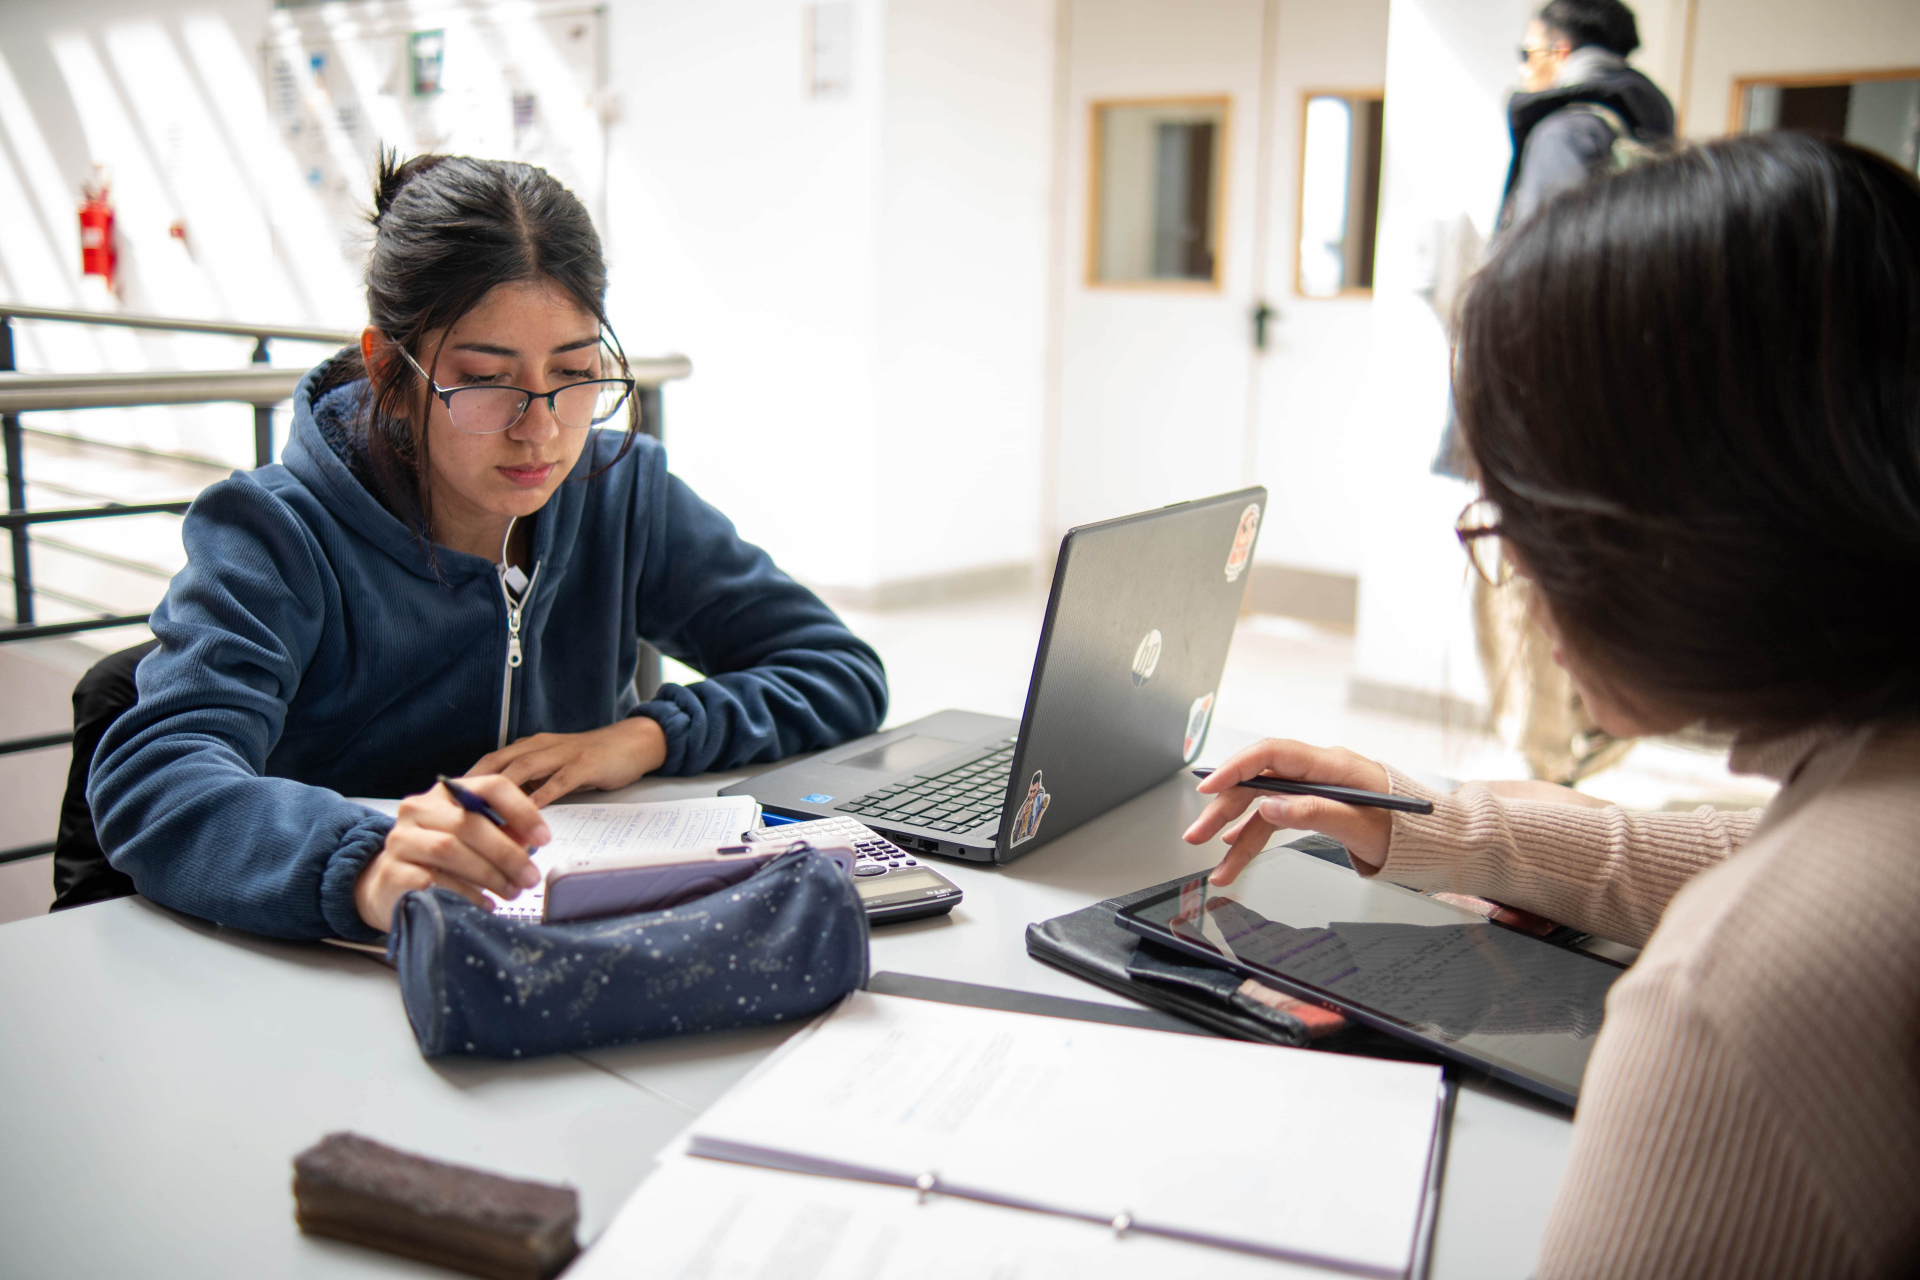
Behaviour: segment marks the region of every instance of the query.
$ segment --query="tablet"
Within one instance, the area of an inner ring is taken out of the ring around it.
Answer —
[[[1135,933],[1270,985],[1571,1107],[1601,1022],[1606,992],[1624,970],[1610,961],[1554,945],[1398,886],[1370,879],[1297,850],[1279,847],[1259,855],[1230,887],[1212,887],[1204,874],[1115,913],[1119,923]]]

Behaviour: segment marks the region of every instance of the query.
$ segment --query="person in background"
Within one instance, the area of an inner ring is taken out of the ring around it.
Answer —
[[[1553,196],[1674,139],[1675,116],[1668,98],[1645,76],[1625,63],[1640,44],[1634,13],[1618,0],[1551,0],[1530,23],[1519,52],[1522,61],[1521,89],[1509,99],[1508,114],[1513,149],[1498,226],[1506,229],[1527,217]]]
[[[1508,102],[1513,151],[1493,243],[1550,199],[1603,173],[1646,160],[1674,139],[1674,112],[1663,93],[1625,60],[1640,45],[1634,13],[1616,0],[1551,0],[1529,24],[1520,50],[1522,87]],[[1473,604],[1477,646],[1488,689],[1490,719],[1502,738],[1517,744],[1535,778],[1569,786],[1620,761],[1633,746],[1602,729],[1562,671],[1551,660],[1551,643],[1534,620],[1529,585],[1475,582]],[[1451,413],[1432,469],[1438,474],[1471,481],[1472,466]],[[1433,299],[1451,340],[1460,288],[1450,285]],[[1450,273],[1460,283],[1472,274],[1470,267]]]
[[[826,747],[877,729],[888,701],[880,658],[668,470],[660,444],[640,432],[633,383],[605,315],[606,270],[598,236],[582,203],[543,170],[515,163],[426,155],[397,166],[383,158],[367,276],[370,325],[359,342],[313,370],[298,387],[284,462],[220,482],[199,495],[183,526],[188,560],[150,620],[159,646],[138,664],[138,700],[106,729],[93,760],[87,801],[108,859],[149,899],[226,925],[285,937],[379,938],[404,892],[439,885],[486,907],[485,890],[510,899],[540,879],[526,852],[548,838],[538,807],[576,789],[618,789],[650,773],[694,774]],[[643,639],[707,676],[642,698],[633,681]],[[508,821],[504,831],[457,804],[435,775],[460,775]],[[345,797],[406,795],[395,820]]]
[[[1483,895],[1643,949],[1612,989],[1581,1089],[1569,1157],[1542,1244],[1538,1280],[1911,1276],[1920,1247],[1920,735],[1920,595],[1910,586],[1920,575],[1920,180],[1883,157],[1845,144],[1785,133],[1721,139],[1566,193],[1517,226],[1473,285],[1463,311],[1454,389],[1486,504],[1459,532],[1483,566],[1500,559],[1531,580],[1554,651],[1601,725],[1624,738],[1701,724],[1735,735],[1734,768],[1782,782],[1764,813],[1637,813],[1606,805],[1537,802],[1482,783],[1441,794],[1358,754],[1272,739],[1229,758],[1199,789],[1216,797],[1186,836],[1196,844],[1224,831],[1232,844],[1212,879],[1228,884],[1278,828],[1312,828],[1346,844],[1357,872],[1417,888]],[[1427,797],[1427,817],[1248,791],[1234,783],[1260,773]]]

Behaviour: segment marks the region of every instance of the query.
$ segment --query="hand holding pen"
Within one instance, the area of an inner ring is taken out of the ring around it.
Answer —
[[[1386,857],[1393,821],[1382,802],[1418,811],[1427,802],[1389,795],[1391,782],[1383,765],[1342,749],[1316,747],[1291,740],[1268,739],[1229,756],[1199,784],[1198,791],[1214,799],[1183,836],[1189,843],[1201,844],[1219,834],[1229,843],[1228,851],[1210,878],[1217,886],[1231,883],[1278,829],[1305,829],[1323,833],[1345,845],[1359,870],[1377,869]],[[1261,793],[1282,783],[1297,794]]]
[[[362,920],[377,930],[389,929],[394,906],[408,890],[439,886],[451,890],[486,910],[492,907],[487,892],[509,900],[540,883],[540,873],[528,854],[552,838],[539,810],[512,780],[495,775],[454,780],[442,778],[432,787],[401,802],[399,813],[379,852],[367,864],[356,881],[353,904]]]

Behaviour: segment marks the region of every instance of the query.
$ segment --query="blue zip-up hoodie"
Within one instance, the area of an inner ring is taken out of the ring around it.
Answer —
[[[325,365],[302,380],[282,464],[236,474],[201,493],[183,522],[188,560],[150,620],[161,645],[138,666],[139,703],[108,730],[95,756],[87,797],[108,859],[155,902],[230,926],[283,937],[374,939],[352,899],[359,873],[381,848],[392,821],[342,797],[417,794],[440,773],[460,774],[497,746],[537,732],[587,732],[638,713],[660,723],[668,746],[662,774],[696,774],[823,748],[875,730],[884,717],[888,692],[879,656],[667,469],[663,448],[643,436],[601,476],[585,479],[618,453],[620,433],[595,431],[571,475],[534,519],[534,577],[522,611],[523,665],[508,668],[509,608],[496,566],[484,558],[425,545],[367,487],[350,426],[368,384],[354,381],[311,400]],[[632,683],[642,638],[709,677],[688,687],[666,685],[642,704]]]

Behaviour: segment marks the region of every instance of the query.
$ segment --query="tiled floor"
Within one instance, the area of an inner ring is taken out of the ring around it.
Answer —
[[[1353,659],[1352,638],[1282,618],[1251,615],[1239,627],[1215,714],[1216,723],[1324,744],[1339,744],[1412,770],[1461,778],[1524,777],[1518,754],[1467,726],[1447,726],[1348,708],[1345,693]],[[1022,709],[1044,605],[1044,595],[1033,592],[878,613],[846,613],[848,623],[878,649],[888,662],[893,698],[890,722],[901,723],[949,706],[1018,717]],[[1689,801],[1765,803],[1770,787],[1728,774],[1723,755],[1643,742],[1623,765],[1584,784],[1583,790],[1642,809]],[[62,727],[66,693],[85,658],[75,645],[28,668],[22,661],[0,661],[0,728],[19,733]],[[64,751],[0,758],[0,814],[30,819],[30,826],[0,820],[0,848],[51,837],[53,818],[68,761]],[[0,922],[43,911],[52,894],[46,859],[0,867]]]

